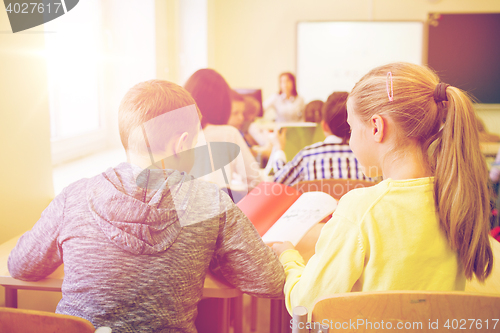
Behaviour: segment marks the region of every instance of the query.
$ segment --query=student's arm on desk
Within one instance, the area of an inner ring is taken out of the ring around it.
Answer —
[[[219,236],[217,241],[213,263],[228,282],[242,291],[251,295],[261,297],[281,297],[283,293],[283,286],[285,277],[283,268],[271,248],[264,243],[254,227],[248,219],[226,194],[222,192],[221,204],[225,209],[221,216]]]
[[[55,198],[43,212],[40,219],[31,229],[21,236],[15,247],[11,252],[8,259],[8,268],[11,276],[17,279],[29,281],[37,281],[49,275],[63,263],[62,258],[62,250],[58,241],[59,228],[62,224],[64,218],[63,213],[65,202],[65,197],[64,192]]]
[[[316,244],[315,253],[306,264],[297,250],[288,250],[283,252],[279,258],[284,267],[286,276],[286,281],[284,290],[285,296],[285,304],[291,314],[293,308],[299,305],[304,306],[311,312],[315,299],[321,296],[351,291],[353,286],[362,274],[364,267],[364,246],[359,228],[344,218],[333,214],[332,218],[323,228]]]

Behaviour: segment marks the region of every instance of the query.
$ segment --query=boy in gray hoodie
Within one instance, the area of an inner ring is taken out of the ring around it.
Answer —
[[[261,297],[281,297],[284,280],[283,269],[271,249],[265,245],[250,221],[217,185],[197,180],[187,174],[194,163],[195,146],[200,126],[200,115],[195,103],[189,93],[179,86],[166,81],[154,80],[138,84],[128,91],[121,103],[119,111],[119,126],[121,139],[129,160],[90,179],[83,179],[68,186],[49,205],[33,228],[22,236],[9,256],[8,265],[11,275],[15,278],[28,281],[36,281],[47,276],[63,263],[65,275],[62,287],[62,297],[55,312],[82,317],[90,321],[95,327],[108,326],[115,332],[197,332],[194,324],[207,270],[210,265],[223,275],[231,284],[248,294]]]

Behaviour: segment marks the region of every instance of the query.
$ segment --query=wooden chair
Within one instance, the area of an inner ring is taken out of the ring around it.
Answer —
[[[452,331],[463,329],[474,332],[496,331],[500,329],[500,295],[491,295],[472,293],[458,292],[418,291],[386,291],[382,292],[355,292],[335,295],[318,299],[313,306],[312,315],[312,320],[308,327],[319,328],[321,323],[328,326],[322,328],[322,332],[342,331],[373,332],[384,330],[407,330],[427,332]],[[304,316],[298,308],[297,318],[303,321]],[[294,332],[305,332],[296,329],[301,325],[297,324]]]
[[[0,307],[0,329],[2,333],[23,333],[27,332],[48,333],[64,332],[79,333],[108,333],[112,330],[107,327],[103,327],[95,329],[91,322],[85,319],[78,317],[41,311],[19,309]]]
[[[362,188],[372,186],[376,183],[364,180],[348,179],[317,179],[319,180],[302,181],[292,186],[302,193],[314,191],[319,191],[324,192],[329,194],[333,197],[338,200],[345,194],[351,190],[357,188]]]

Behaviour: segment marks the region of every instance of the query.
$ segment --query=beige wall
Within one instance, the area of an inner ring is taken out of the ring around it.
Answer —
[[[353,20],[425,20],[428,12],[444,12],[448,13],[463,12],[500,12],[500,1],[495,0],[339,0],[225,0],[212,0],[214,9],[209,16],[209,50],[213,49],[214,58],[209,58],[209,66],[221,72],[232,87],[259,87],[263,89],[264,98],[278,90],[278,74],[284,71],[296,72],[296,24],[300,21]],[[488,112],[487,117],[489,121],[487,125],[490,130],[500,133],[500,112],[494,114]]]
[[[47,94],[48,89],[46,67],[43,54],[44,46],[44,38],[40,28],[35,28],[26,33],[12,34],[8,18],[3,6],[0,5],[0,145],[1,162],[0,167],[1,180],[0,193],[0,243],[20,234],[31,228],[40,217],[41,212],[48,204],[53,196],[52,171],[50,153],[50,131],[49,110]],[[26,307],[32,307],[31,298],[21,296],[18,302]],[[3,288],[0,288],[0,306],[4,303]],[[57,295],[46,294],[43,299],[49,299]],[[54,303],[44,302],[52,310]]]
[[[44,47],[43,33],[36,33],[42,29],[33,29],[28,33],[3,33],[11,31],[7,15],[2,6],[0,10],[0,85],[0,154],[2,162],[0,166],[1,181],[0,192],[1,231],[0,242],[3,242],[27,230],[39,219],[41,211],[47,206],[53,196],[52,173],[50,154],[50,127],[48,97],[48,86],[45,60],[43,55]]]

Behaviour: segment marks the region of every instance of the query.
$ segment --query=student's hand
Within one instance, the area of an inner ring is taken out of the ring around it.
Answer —
[[[278,257],[285,251],[291,249],[295,249],[295,248],[291,242],[287,241],[286,241],[282,243],[274,243],[272,246],[272,248],[275,253]]]

